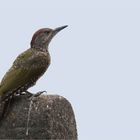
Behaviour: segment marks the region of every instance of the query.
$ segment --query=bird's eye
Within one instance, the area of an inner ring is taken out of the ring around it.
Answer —
[[[48,35],[50,33],[47,31],[46,30],[45,35]]]

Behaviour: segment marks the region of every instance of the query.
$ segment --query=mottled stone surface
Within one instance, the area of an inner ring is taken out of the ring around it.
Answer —
[[[31,102],[31,98],[29,98],[25,95],[15,97],[10,106],[10,110],[6,117],[0,121],[0,139],[53,139],[51,140],[56,139],[60,140],[62,139],[69,140],[73,140],[77,139],[77,135],[76,124],[74,114],[72,108],[70,104],[66,99],[61,96],[55,95],[41,95],[38,97],[34,97],[32,101]],[[27,128],[28,114],[29,116],[29,120],[28,126]],[[30,109],[30,116],[29,111],[29,107]]]

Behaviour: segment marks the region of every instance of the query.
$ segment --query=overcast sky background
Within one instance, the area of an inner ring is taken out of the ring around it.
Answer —
[[[7,1],[9,0],[1,1],[0,2],[0,37],[1,41],[0,54],[0,78],[2,78],[6,71],[7,71],[18,54],[29,48],[31,38],[34,32],[40,28],[45,27],[51,27],[53,28],[64,25],[69,25],[69,27],[64,30],[55,37],[50,44],[50,52],[52,59],[51,64],[46,74],[38,81],[36,86],[29,90],[35,92],[42,90],[46,90],[52,94],[58,94],[67,98],[72,104],[76,117],[79,140],[136,140],[140,139],[140,8],[140,4],[139,0],[79,0],[63,1],[65,0],[53,1],[41,0],[37,1],[31,0],[30,1],[26,0],[22,1],[17,0]]]

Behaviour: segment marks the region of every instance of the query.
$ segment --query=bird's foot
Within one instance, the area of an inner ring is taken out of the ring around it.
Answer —
[[[47,93],[47,91],[40,91],[38,92],[32,96],[37,97],[44,93],[44,92]]]
[[[43,93],[47,91],[40,91],[35,94],[28,91],[24,92],[27,94],[29,98],[32,97],[37,97],[41,95]]]
[[[20,95],[28,95],[26,96],[30,97],[34,94],[28,91],[23,91],[25,92],[21,92]]]

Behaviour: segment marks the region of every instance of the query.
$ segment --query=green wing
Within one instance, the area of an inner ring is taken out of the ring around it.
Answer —
[[[34,78],[41,76],[44,70],[44,67],[40,67],[39,64],[40,61],[34,61],[42,58],[37,57],[33,58],[32,59],[33,53],[33,52],[29,50],[26,51],[26,52],[22,54],[18,57],[17,58],[13,64],[13,65],[10,69],[6,74],[2,80],[0,86],[0,95],[6,94],[7,92],[16,90],[17,89],[22,86],[23,86],[28,83]],[[36,63],[35,65],[34,67],[34,63]],[[37,66],[38,64],[38,68]]]

